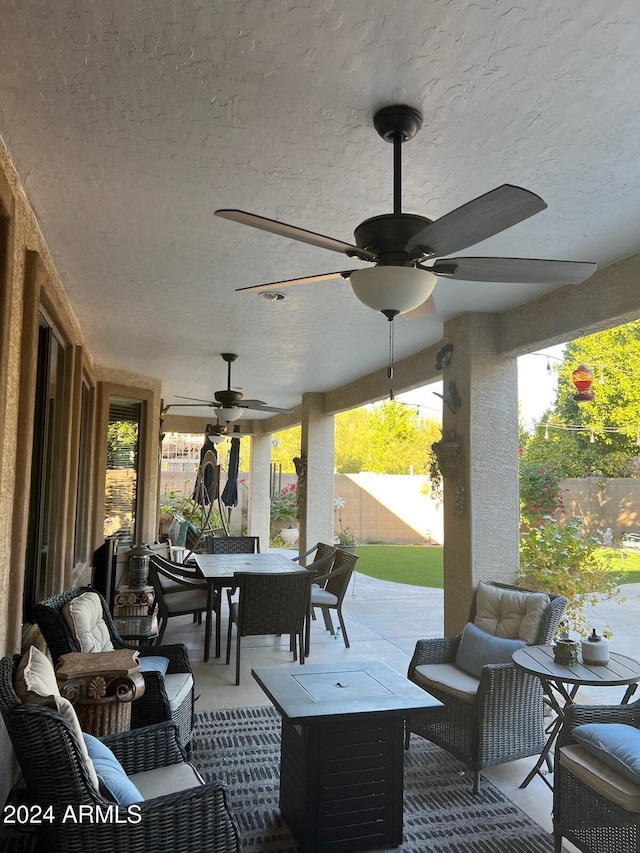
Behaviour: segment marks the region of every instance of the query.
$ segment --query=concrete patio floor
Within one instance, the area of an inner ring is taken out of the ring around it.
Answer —
[[[351,647],[346,649],[339,631],[334,638],[326,631],[321,617],[312,623],[310,663],[367,661],[380,660],[405,675],[417,639],[443,636],[443,591],[381,581],[356,573],[344,601],[343,611]],[[184,642],[189,649],[196,679],[197,710],[265,705],[268,700],[251,675],[251,667],[284,665],[294,666],[288,647],[288,637],[249,637],[242,640],[241,683],[235,687],[235,660],[232,646],[231,666],[225,666],[226,632],[226,607],[223,603],[221,658],[203,662],[203,627],[193,623],[189,616],[171,619],[162,642]],[[552,793],[543,780],[537,776],[524,791],[518,787],[533,765],[534,759],[528,758],[487,769],[483,773],[515,803],[545,829],[551,831]],[[623,605],[603,603],[589,609],[590,622],[599,629],[609,623],[614,633],[610,644],[612,650],[634,657],[637,653],[638,626],[640,622],[640,584],[624,586],[626,601]],[[616,703],[622,699],[623,689],[590,688],[580,692],[578,699],[585,702]],[[567,851],[576,849],[565,842]]]

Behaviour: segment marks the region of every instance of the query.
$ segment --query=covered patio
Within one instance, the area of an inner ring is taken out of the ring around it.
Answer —
[[[634,71],[639,15],[634,3],[594,0],[573,17],[559,4],[506,14],[494,3],[457,11],[437,4],[408,4],[352,2],[317,8],[287,0],[276,8],[217,3],[206,9],[64,2],[5,9],[0,44],[0,509],[0,643],[3,653],[19,651],[35,638],[29,610],[37,600],[90,580],[94,550],[103,542],[108,505],[109,426],[121,409],[136,419],[134,542],[154,541],[158,533],[158,457],[163,431],[202,432],[223,415],[215,393],[240,387],[244,399],[266,403],[243,411],[243,430],[251,435],[250,530],[268,549],[271,434],[301,423],[306,495],[299,548],[333,539],[333,415],[439,380],[444,381],[443,435],[456,451],[444,470],[444,588],[441,625],[433,626],[417,612],[411,624],[413,641],[431,630],[451,636],[465,624],[473,591],[483,578],[512,583],[517,570],[519,534],[517,356],[639,317],[638,201],[629,188],[638,186],[638,79]],[[423,129],[403,147],[404,208],[435,220],[502,185],[522,186],[549,205],[535,215],[464,247],[463,254],[595,262],[599,269],[583,283],[454,280],[439,274],[432,305],[416,319],[396,318],[394,376],[388,376],[388,320],[365,307],[342,277],[281,289],[285,299],[266,300],[238,288],[350,269],[365,262],[214,216],[214,210],[240,208],[347,242],[362,219],[400,207],[394,197],[394,150],[374,131],[373,116],[383,106],[405,103],[423,113]],[[376,649],[401,671],[410,636],[399,647]],[[2,732],[0,765],[9,770],[11,748]],[[238,354],[231,379],[220,353]],[[0,787],[3,800],[12,774],[5,772]]]

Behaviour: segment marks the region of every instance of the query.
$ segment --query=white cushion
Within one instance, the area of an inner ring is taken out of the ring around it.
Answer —
[[[62,611],[80,652],[99,652],[110,651],[114,649],[107,626],[103,617],[102,605],[99,597],[96,593],[88,592],[75,597],[64,606]]]
[[[530,645],[536,644],[541,620],[550,602],[548,594],[503,589],[480,581],[476,595],[476,611],[473,623],[487,633],[500,637],[519,639]]]
[[[145,800],[178,792],[196,787],[203,784],[202,778],[192,764],[185,762],[130,775],[129,780],[133,783]]]
[[[34,646],[31,646],[22,659],[17,670],[15,682],[15,692],[22,702],[28,704],[36,704],[56,710],[67,721],[71,728],[76,741],[81,758],[85,764],[90,778],[96,789],[99,790],[99,781],[92,761],[89,756],[77,715],[73,706],[66,698],[61,696],[58,687],[53,666],[47,657]]]
[[[163,680],[170,708],[172,712],[180,707],[193,688],[193,676],[189,673],[164,674]]]
[[[415,668],[415,675],[417,683],[428,691],[432,688],[445,692],[463,701],[471,703],[475,701],[478,688],[480,683],[479,679],[465,672],[452,664],[428,664],[420,665]]]
[[[615,803],[622,808],[636,814],[640,813],[640,785],[633,782],[628,778],[605,763],[587,750],[584,746],[574,745],[566,745],[559,750],[560,762],[574,775],[603,797]]]

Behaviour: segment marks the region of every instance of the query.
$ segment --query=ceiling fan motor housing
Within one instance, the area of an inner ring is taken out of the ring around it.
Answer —
[[[426,257],[421,246],[411,254],[404,249],[411,239],[433,221],[415,214],[401,213],[399,214],[385,214],[370,218],[358,225],[354,233],[356,245],[377,255],[379,265],[412,265],[414,261]]]

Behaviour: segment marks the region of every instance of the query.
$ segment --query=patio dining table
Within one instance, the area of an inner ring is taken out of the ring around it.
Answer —
[[[289,558],[277,553],[248,554],[193,554],[196,564],[208,586],[208,603],[206,617],[204,653],[204,662],[208,661],[210,653],[211,623],[215,591],[220,592],[223,588],[235,586],[235,575],[239,572],[255,572],[268,573],[299,572],[301,567]],[[215,657],[220,657],[220,625],[221,595],[219,595],[216,611]]]

